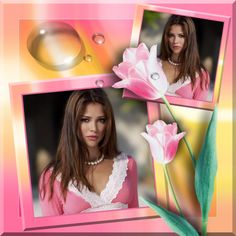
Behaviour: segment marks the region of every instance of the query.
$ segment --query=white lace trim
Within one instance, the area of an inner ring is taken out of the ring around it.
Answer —
[[[113,169],[112,173],[109,177],[109,179],[105,188],[101,193],[100,196],[105,202],[109,203],[113,202],[111,201],[116,198],[118,193],[122,187],[123,183],[124,182],[127,175],[128,163],[128,159],[126,155],[127,154],[121,153],[118,157],[114,159]]]
[[[177,95],[176,92],[176,91],[185,86],[191,83],[191,81],[190,77],[187,77],[185,81],[183,82],[182,83],[182,79],[179,79],[176,83],[170,84],[167,90],[166,95],[174,96],[178,96],[179,97],[178,93]]]
[[[127,175],[128,163],[128,158],[126,154],[122,153],[113,159],[113,167],[112,172],[104,189],[99,196],[96,192],[91,192],[88,188],[84,186],[80,192],[70,180],[70,182],[68,186],[68,190],[83,198],[83,199],[91,205],[91,208],[94,208],[99,207],[103,205],[110,204],[117,196],[117,195],[121,189]],[[57,176],[57,180],[60,181],[60,176]]]
[[[103,211],[109,210],[124,209],[128,208],[128,204],[124,204],[120,202],[116,202],[118,203],[113,203],[102,205],[97,207],[89,208],[81,212],[82,213],[92,212]]]
[[[177,81],[177,82],[170,84],[169,84],[166,94],[167,95],[175,96],[180,97],[177,93],[176,95],[176,91],[185,86],[191,83],[191,79],[190,76],[187,76],[184,82],[182,78]],[[158,61],[161,66],[162,66],[162,60],[159,58],[157,58]],[[196,79],[199,75],[196,71]]]

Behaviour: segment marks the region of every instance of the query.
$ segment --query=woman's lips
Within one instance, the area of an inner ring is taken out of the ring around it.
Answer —
[[[87,136],[87,138],[91,141],[96,141],[98,137],[99,136],[94,135],[96,136]]]
[[[182,47],[175,45],[177,46],[173,46],[174,49],[178,49]]]

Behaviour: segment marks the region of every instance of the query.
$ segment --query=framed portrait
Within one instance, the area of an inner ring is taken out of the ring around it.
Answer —
[[[95,88],[102,88],[108,96],[113,108],[116,124],[118,140],[118,149],[134,157],[137,163],[138,169],[138,182],[139,196],[147,197],[156,200],[155,191],[155,184],[152,161],[147,145],[140,134],[148,121],[146,102],[123,100],[121,92],[111,87],[117,79],[114,75],[110,74],[105,75],[95,75],[39,82],[14,83],[10,85],[14,122],[14,135],[20,192],[20,207],[25,229],[62,225],[81,224],[95,222],[130,219],[155,216],[155,214],[140,201],[139,208],[120,210],[105,211],[90,213],[80,213],[57,216],[43,216],[41,210],[39,202],[39,179],[44,169],[50,161],[55,159],[66,103],[69,97],[74,90],[83,90]]]
[[[192,32],[191,26],[196,33],[197,44],[196,49],[198,51],[202,67],[202,71],[206,71],[209,82],[208,90],[204,91],[205,87],[202,93],[207,93],[203,96],[200,96],[198,90],[194,90],[194,85],[192,85],[193,95],[188,95],[188,91],[185,89],[188,85],[188,77],[181,78],[176,82],[170,83],[166,95],[169,102],[174,105],[178,105],[192,107],[207,109],[212,110],[219,99],[220,93],[220,88],[222,76],[227,38],[229,26],[229,18],[222,16],[189,11],[152,5],[138,5],[136,9],[136,13],[134,18],[134,22],[131,40],[131,46],[136,46],[141,43],[145,43],[150,49],[153,45],[157,45],[157,57],[161,64],[164,62],[158,56],[163,55],[165,48],[169,48],[170,46],[166,38],[167,38],[171,27],[168,22],[168,21],[173,15],[183,17],[189,21],[181,24],[183,32]],[[126,90],[124,94],[125,97],[138,97]],[[184,35],[185,45],[190,45],[190,37]],[[188,46],[183,46],[184,53],[187,55]],[[191,48],[194,46],[189,46],[189,54],[191,54]],[[200,74],[196,72],[196,79]],[[183,30],[183,25],[187,28]],[[177,68],[176,63],[172,63]],[[200,78],[204,81],[204,76]],[[160,98],[158,102],[163,102]],[[199,87],[204,85],[200,84]]]

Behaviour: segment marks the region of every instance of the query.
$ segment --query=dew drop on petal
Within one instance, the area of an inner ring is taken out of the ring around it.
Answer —
[[[97,87],[102,88],[104,85],[104,81],[102,80],[96,80],[96,83]]]
[[[160,77],[159,73],[155,73],[157,72],[151,74],[151,79],[156,80],[158,80]]]
[[[87,62],[91,62],[92,60],[92,56],[88,54],[84,56],[84,60]]]
[[[92,38],[95,43],[100,45],[104,43],[105,42],[105,38],[103,34],[99,33],[94,33],[96,34],[93,34]]]
[[[33,30],[30,34],[27,41],[27,46],[28,50],[33,58],[39,63],[43,66],[48,69],[55,70],[64,70],[69,69],[80,63],[83,59],[85,54],[85,48],[83,42],[80,37],[76,30],[70,25],[63,22],[52,21],[50,22],[45,22],[40,24],[36,27]]]

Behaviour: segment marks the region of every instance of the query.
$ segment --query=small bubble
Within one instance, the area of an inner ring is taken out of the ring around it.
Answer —
[[[99,33],[94,33],[96,34],[93,34],[92,38],[95,43],[100,45],[104,43],[105,42],[105,38],[103,34]]]
[[[158,73],[154,72],[156,73],[151,74],[151,78],[154,80],[158,80],[160,77],[159,73]]]
[[[84,56],[84,60],[88,62],[91,62],[92,60],[92,56],[88,54]]]
[[[101,89],[104,85],[104,81],[102,80],[96,80],[96,84],[98,88],[99,86]]]
[[[70,25],[63,22],[52,21],[50,22],[45,22],[36,26],[29,36],[27,42],[27,48],[31,55],[37,62],[43,66],[48,69],[55,70],[64,70],[69,69],[80,63],[82,61],[85,54],[85,48],[83,42],[80,37],[76,30]]]

